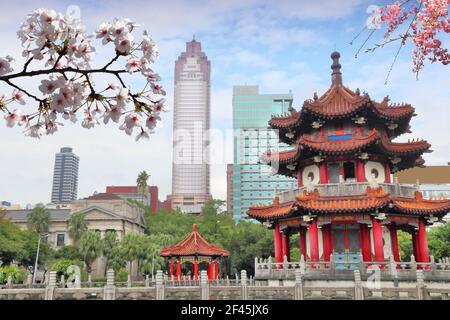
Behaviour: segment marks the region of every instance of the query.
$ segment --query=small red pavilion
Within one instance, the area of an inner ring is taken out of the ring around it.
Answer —
[[[170,259],[170,278],[174,280],[174,257],[176,260],[176,270],[175,279],[181,280],[182,274],[182,262],[193,262],[193,268],[192,272],[194,280],[198,280],[199,268],[199,260],[208,263],[208,267],[207,271],[209,280],[214,280],[218,279],[219,271],[219,259],[223,257],[228,257],[229,255],[228,251],[217,245],[208,243],[198,232],[198,228],[197,224],[193,224],[193,231],[186,236],[182,241],[174,245],[161,249],[160,256]]]
[[[390,104],[388,96],[380,102],[373,101],[367,93],[361,93],[358,88],[354,91],[343,85],[339,52],[334,52],[331,56],[333,60],[331,87],[320,97],[315,93],[313,99],[305,101],[301,110],[291,109],[289,114],[273,117],[269,123],[270,128],[278,130],[280,141],[292,146],[291,150],[279,152],[268,152],[262,156],[262,161],[271,165],[280,174],[296,178],[298,182],[298,188],[278,194],[270,205],[255,205],[249,209],[248,216],[258,220],[274,230],[275,263],[283,262],[284,257],[290,260],[289,236],[298,233],[300,250],[305,259],[312,262],[329,261],[331,254],[336,261],[358,262],[361,258],[366,262],[384,262],[391,256],[396,262],[400,261],[397,233],[399,229],[411,233],[415,261],[426,263],[430,261],[426,232],[426,227],[440,221],[450,210],[450,201],[446,199],[424,199],[417,186],[399,184],[391,180],[391,173],[424,165],[423,153],[431,151],[429,142],[422,140],[414,140],[406,142],[394,142],[395,138],[405,133],[410,133],[410,121],[416,110],[409,104]]]

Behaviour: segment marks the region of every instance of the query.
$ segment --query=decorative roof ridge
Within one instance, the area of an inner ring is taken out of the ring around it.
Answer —
[[[328,142],[333,141],[333,143],[346,142],[348,139],[344,140],[330,140],[328,136],[324,136],[319,138],[313,138],[313,136],[309,134],[303,134],[298,137],[297,142],[297,143],[301,143],[303,141],[311,142],[316,143],[324,143]],[[367,135],[357,134],[353,134],[351,138],[350,139],[357,140],[362,140],[360,141],[367,140],[373,138],[380,138],[381,140],[381,135],[376,128],[372,128],[368,133]]]
[[[304,191],[303,193],[296,196],[296,199],[302,201],[316,200],[321,201],[328,201],[332,200],[337,201],[337,200],[342,201],[349,200],[347,201],[356,200],[363,200],[366,198],[370,199],[371,198],[386,198],[390,196],[390,194],[384,190],[381,186],[376,188],[371,188],[369,185],[365,194],[356,195],[338,196],[321,196],[318,191],[318,189],[314,189],[312,192]]]

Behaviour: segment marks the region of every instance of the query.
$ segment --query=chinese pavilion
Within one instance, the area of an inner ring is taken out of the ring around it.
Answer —
[[[193,231],[186,236],[183,240],[176,244],[162,249],[160,253],[161,256],[169,259],[170,263],[170,279],[172,279],[181,280],[182,276],[182,266],[183,262],[192,262],[193,266],[192,274],[194,280],[198,280],[199,270],[199,262],[208,262],[208,267],[207,272],[209,281],[218,279],[219,271],[219,258],[229,256],[228,251],[219,246],[208,243],[198,232],[198,228],[197,224],[193,224]],[[174,257],[176,260],[176,274],[174,275]]]
[[[409,104],[390,104],[388,96],[380,102],[373,101],[367,93],[361,93],[359,89],[353,91],[343,85],[339,52],[333,52],[332,56],[332,85],[320,98],[315,92],[314,99],[305,101],[300,111],[290,108],[290,114],[272,117],[268,127],[277,130],[281,141],[292,146],[291,150],[280,152],[269,151],[260,157],[262,161],[271,165],[277,173],[297,178],[299,188],[278,194],[272,204],[252,206],[248,212],[248,216],[262,222],[274,231],[275,263],[281,263],[286,258],[290,262],[290,235],[299,234],[300,253],[309,262],[329,261],[332,254],[334,261],[370,261],[383,262],[390,258],[400,262],[397,229],[409,232],[412,236],[414,256],[417,262],[429,262],[426,226],[442,220],[443,216],[450,211],[450,201],[446,199],[424,199],[417,186],[403,185],[391,181],[391,174],[401,170],[424,165],[423,153],[431,152],[429,142],[422,140],[414,140],[406,142],[393,142],[393,139],[404,133],[410,133],[410,121],[416,110]]]

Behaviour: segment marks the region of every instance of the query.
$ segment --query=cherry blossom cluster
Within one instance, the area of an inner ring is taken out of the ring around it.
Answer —
[[[447,48],[442,48],[442,43],[438,36],[441,33],[450,33],[450,19],[448,16],[448,8],[450,4],[450,0],[419,0],[407,7],[406,5],[408,1],[399,2],[399,1],[381,8],[381,21],[387,24],[387,31],[385,36],[387,37],[401,25],[408,21],[410,24],[408,30],[399,37],[404,44],[408,37],[415,46],[413,50],[413,62],[414,66],[413,71],[417,73],[424,67],[425,59],[434,62],[440,62],[445,65],[450,64],[450,55]]]
[[[27,60],[20,72],[14,73],[12,65],[15,60],[11,57],[0,57],[0,80],[12,88],[11,96],[0,95],[0,112],[5,113],[6,127],[24,126],[26,136],[37,137],[56,132],[62,124],[59,119],[69,120],[73,123],[77,122],[79,113],[83,115],[81,126],[89,130],[102,122],[107,125],[110,121],[120,124],[119,128],[129,135],[138,130],[136,140],[149,137],[161,120],[160,114],[164,111],[165,98],[161,97],[166,94],[159,82],[160,76],[152,70],[152,66],[159,54],[156,45],[145,30],[141,40],[136,43],[133,31],[139,26],[127,19],[121,20],[115,19],[111,22],[101,24],[94,34],[88,35],[79,20],[45,9],[38,9],[27,18],[17,33],[23,44],[23,56]],[[101,40],[103,46],[110,46],[114,51],[111,60],[104,66],[97,68],[92,67],[95,49],[91,42]],[[38,96],[14,83],[17,78],[38,77]],[[124,77],[133,77],[137,75],[143,76],[143,90],[133,91],[126,85]],[[111,78],[100,88],[95,84],[99,76]],[[26,111],[24,106],[34,105],[33,111]],[[32,64],[38,67],[34,70],[29,70]],[[23,106],[14,109],[13,104]]]

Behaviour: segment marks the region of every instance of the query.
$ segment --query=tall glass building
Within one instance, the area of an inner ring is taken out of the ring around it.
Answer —
[[[210,192],[210,173],[208,148],[209,144],[210,114],[210,82],[211,64],[201,47],[201,43],[194,39],[186,44],[186,51],[181,53],[175,64],[174,107],[174,128],[172,183],[172,193],[168,198],[172,208],[180,208],[183,212],[199,214],[205,202],[212,199]]]
[[[78,178],[79,162],[79,157],[72,152],[72,148],[64,147],[66,148],[61,148],[60,152],[56,154],[55,159],[52,193],[51,198],[51,203],[58,204],[70,203],[77,199]]]
[[[278,137],[276,132],[268,129],[268,122],[272,116],[287,113],[292,105],[293,99],[292,93],[282,94],[259,94],[259,86],[233,86],[233,127],[235,132],[234,143],[234,160],[232,172],[232,199],[228,199],[232,202],[233,219],[238,220],[246,217],[247,211],[252,204],[271,203],[275,195],[275,190],[281,191],[290,189],[296,185],[296,180],[279,175],[274,175],[270,166],[260,163],[260,155],[268,150],[282,150],[289,147],[285,145],[279,145]]]

